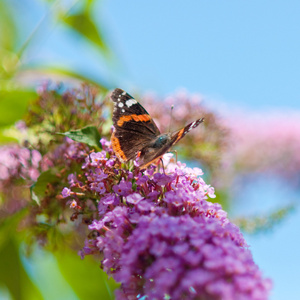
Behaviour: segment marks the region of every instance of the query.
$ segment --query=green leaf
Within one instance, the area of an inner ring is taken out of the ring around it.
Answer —
[[[30,189],[31,195],[31,197],[33,201],[35,201],[39,206],[40,204],[40,199],[35,193],[33,189],[34,188],[34,184],[33,187],[32,185]]]
[[[79,299],[73,290],[63,277],[59,269],[56,259],[51,252],[39,248],[37,244],[34,250],[30,256],[21,255],[21,260],[31,279],[41,291],[44,300],[62,299],[66,299],[79,300]],[[31,300],[33,298],[26,298]]]
[[[66,136],[75,141],[86,144],[92,147],[99,148],[101,149],[102,147],[100,143],[100,139],[101,137],[99,133],[99,132],[95,126],[88,126],[81,129],[69,131],[64,133],[56,133],[58,134]]]
[[[95,260],[93,257],[85,257],[84,260],[81,260],[77,253],[72,251],[67,251],[61,252],[62,251],[55,253],[61,272],[66,280],[71,286],[81,300],[90,299],[114,299],[113,291],[119,286],[112,278],[108,279],[104,271],[99,268],[100,262]]]
[[[0,145],[5,144],[18,142],[18,141],[15,137],[11,137],[4,134],[3,131],[4,129],[5,131],[6,127],[2,128],[4,127],[0,127]]]
[[[30,90],[0,90],[0,126],[8,126],[13,124],[22,118],[27,110],[28,104],[30,100],[35,99],[37,95],[34,91]]]
[[[26,299],[41,300],[43,299],[38,289],[32,282],[29,277],[20,260],[19,252],[21,246],[13,240],[13,236],[16,235],[16,231],[13,231],[9,234],[1,229],[0,236],[6,233],[6,243],[1,244],[0,251],[0,286],[5,286],[11,295],[11,299],[16,299],[24,300]]]
[[[88,10],[86,10],[75,14],[62,17],[62,20],[70,27],[79,34],[87,39],[92,42],[99,47],[99,48],[104,54],[108,54],[108,48],[105,42],[104,41],[102,34],[98,29],[92,19],[90,15]]]
[[[53,168],[41,173],[36,182],[32,185],[30,189],[31,193],[31,197],[33,201],[35,201],[39,206],[40,204],[40,200],[44,198],[46,194],[45,194],[47,187],[48,184],[51,183],[59,182],[59,179],[56,174],[57,174],[57,169]]]
[[[286,219],[286,218],[290,213],[294,211],[296,206],[294,204],[290,204],[265,215],[248,216],[247,218],[243,217],[237,218],[234,221],[235,224],[244,231],[249,234],[253,234],[258,233],[272,229],[281,222]]]
[[[17,40],[17,32],[16,23],[14,22],[14,18],[12,9],[13,5],[8,5],[8,3],[3,1],[0,1],[0,48],[8,50],[13,51]],[[2,60],[1,58],[0,56],[0,60]]]

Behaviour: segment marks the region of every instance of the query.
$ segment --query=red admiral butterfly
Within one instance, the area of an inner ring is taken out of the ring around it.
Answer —
[[[203,118],[197,120],[193,122],[176,132],[171,133],[161,134],[153,120],[145,109],[130,95],[121,89],[117,88],[112,92],[111,97],[114,103],[113,119],[114,130],[111,137],[111,141],[113,149],[116,155],[121,162],[125,162],[132,159],[139,157],[139,161],[140,167],[145,167],[159,158],[164,154],[175,144],[188,133],[191,129],[196,128],[199,124],[203,122]]]

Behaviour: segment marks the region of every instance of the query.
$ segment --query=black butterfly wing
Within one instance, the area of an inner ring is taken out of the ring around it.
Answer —
[[[180,140],[189,132],[193,129],[197,127],[199,125],[204,121],[204,118],[201,118],[189,124],[180,130],[172,134],[171,139],[171,146],[172,146],[178,142]]]
[[[146,110],[130,95],[121,89],[117,88],[112,92],[111,97],[114,103],[113,120],[114,130],[111,139],[113,149],[118,158],[123,162],[135,158],[138,152],[143,148],[156,139],[160,132],[156,125]]]
[[[195,128],[205,120],[201,118],[189,124],[180,130],[176,132],[168,134],[163,134],[159,136],[145,147],[141,152],[140,159],[140,167],[145,167],[155,161],[163,155],[170,150],[170,148],[186,135],[190,131]]]

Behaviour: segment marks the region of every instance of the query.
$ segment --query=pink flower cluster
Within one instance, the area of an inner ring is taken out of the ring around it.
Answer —
[[[144,297],[151,299],[251,299],[260,300],[267,299],[271,284],[269,279],[264,279],[255,263],[243,237],[238,228],[228,220],[226,213],[219,204],[209,202],[207,197],[214,197],[214,189],[205,183],[199,175],[202,171],[196,168],[188,168],[183,164],[168,163],[164,173],[157,173],[154,165],[145,170],[141,170],[132,164],[122,167],[113,154],[109,144],[102,141],[105,149],[101,153],[90,153],[82,167],[83,175],[70,174],[69,179],[70,186],[63,189],[62,196],[70,199],[69,204],[74,211],[73,220],[82,215],[85,223],[89,223],[90,235],[80,253],[82,257],[89,254],[102,254],[102,268],[117,281],[121,283],[121,288],[115,292],[118,299],[140,299]],[[98,213],[93,212],[97,208]]]
[[[234,177],[238,174],[248,172],[260,172],[276,174],[288,178],[298,184],[297,180],[300,168],[300,114],[296,111],[265,112],[261,113],[231,112],[218,119],[203,105],[203,98],[199,95],[188,94],[184,89],[160,101],[155,95],[147,94],[142,97],[143,102],[162,130],[168,130],[169,118],[165,118],[165,114],[161,114],[161,110],[170,111],[171,106],[174,105],[172,128],[176,129],[200,116],[204,116],[205,120],[203,126],[189,134],[179,145],[186,145],[183,150],[192,153],[192,157],[198,159],[214,173],[213,180],[219,186],[227,186],[231,184]],[[213,163],[220,159],[224,168],[219,172],[220,166]],[[152,104],[159,101],[158,105]],[[226,178],[221,175],[226,173]],[[194,150],[196,144],[198,148]],[[219,150],[214,153],[215,149]]]
[[[164,99],[160,101],[160,100],[157,96],[150,94],[145,94],[142,98],[142,103],[145,107],[149,108],[149,112],[158,124],[160,129],[163,131],[167,131],[170,124],[171,111],[171,107],[173,106],[172,119],[171,129],[175,130],[184,125],[183,122],[188,122],[203,116],[204,108],[202,105],[203,99],[201,95],[197,94],[189,94],[186,90],[182,89],[176,93],[168,96]],[[168,118],[164,117],[166,115],[161,113],[162,111],[167,112]],[[193,130],[190,134],[197,136],[197,134]],[[154,105],[155,102],[158,105]]]
[[[34,150],[30,150],[27,148],[22,148],[16,145],[11,146],[4,146],[0,148],[0,186],[9,180],[21,178],[28,180],[32,182],[38,178],[39,174],[39,165],[41,161],[42,157],[38,151]]]
[[[228,120],[226,126],[231,130],[231,147],[227,153],[225,153],[223,158],[224,164],[234,174],[245,171],[275,173],[290,179],[294,178],[300,172],[300,114],[296,112],[276,112],[278,113],[260,114],[248,114],[242,113],[229,117],[230,123]]]

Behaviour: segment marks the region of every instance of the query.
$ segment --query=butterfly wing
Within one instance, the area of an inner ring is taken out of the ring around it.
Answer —
[[[111,97],[114,103],[113,120],[114,130],[111,139],[113,149],[118,158],[123,162],[135,158],[138,152],[151,142],[156,139],[160,132],[156,125],[146,110],[130,95],[121,89],[117,88],[112,92]]]
[[[141,163],[140,167],[145,167],[155,161],[169,151],[169,149],[181,139],[190,131],[198,126],[205,119],[201,118],[189,124],[180,130],[176,132],[169,134],[163,134],[159,136],[154,140],[149,143],[146,147],[142,149],[140,157],[140,163]]]
[[[180,130],[178,131],[173,133],[171,137],[171,146],[172,146],[178,142],[180,140],[189,132],[193,129],[197,127],[199,125],[204,121],[204,118],[201,118],[189,124]]]

